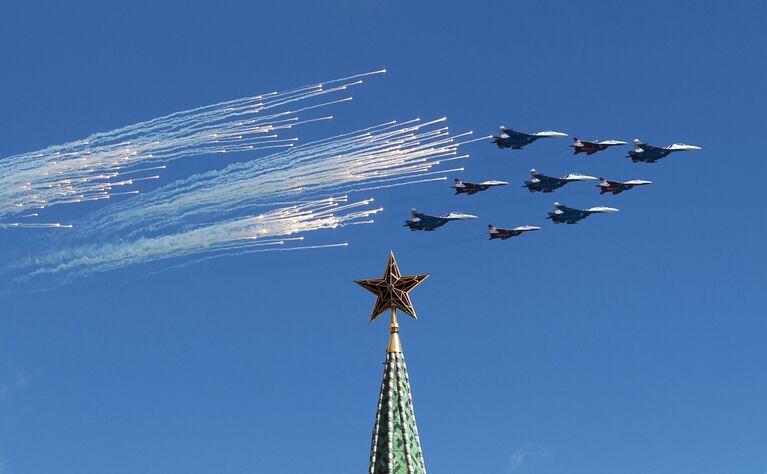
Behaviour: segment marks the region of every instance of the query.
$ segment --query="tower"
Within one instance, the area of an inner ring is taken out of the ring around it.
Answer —
[[[401,276],[394,254],[391,251],[383,278],[355,281],[378,297],[370,319],[370,323],[387,311],[391,310],[390,336],[386,354],[384,373],[379,396],[372,437],[369,470],[369,474],[422,474],[426,473],[414,412],[408,373],[400,340],[397,313],[398,309],[416,319],[416,314],[408,293],[429,276],[427,275]]]

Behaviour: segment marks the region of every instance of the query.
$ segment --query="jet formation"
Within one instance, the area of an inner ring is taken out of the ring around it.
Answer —
[[[635,187],[650,185],[652,181],[644,179],[633,179],[626,181],[610,180],[573,172],[560,177],[548,176],[532,168],[530,172],[530,179],[525,181],[523,187],[532,193],[551,193],[572,182],[599,181],[595,186],[599,189],[599,196],[606,194],[618,195]],[[567,137],[566,133],[549,130],[529,133],[518,131],[501,126],[498,136],[493,136],[491,143],[502,149],[520,150],[542,138],[560,138]],[[635,148],[626,155],[635,163],[654,163],[674,152],[701,150],[699,146],[677,143],[661,147],[650,145],[634,139]],[[546,218],[555,224],[574,224],[594,214],[617,213],[619,209],[606,206],[595,206],[581,209],[555,202],[553,211],[547,213]],[[413,209],[411,219],[405,221],[404,225],[413,231],[433,231],[454,220],[477,220],[477,216],[460,212],[451,212],[438,216],[428,215]],[[613,139],[607,140],[585,140],[574,137],[571,146],[574,156],[583,153],[588,156],[615,147],[627,145],[626,141]],[[455,178],[452,188],[456,195],[463,194],[471,196],[495,187],[507,186],[509,182],[495,179],[478,182],[470,182]],[[488,229],[489,240],[505,240],[529,232],[541,230],[540,226],[522,225],[511,228],[500,228],[489,224]]]

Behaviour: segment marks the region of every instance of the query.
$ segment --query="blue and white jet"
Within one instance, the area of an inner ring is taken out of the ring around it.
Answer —
[[[455,184],[451,187],[456,190],[455,194],[463,194],[472,195],[490,188],[491,187],[508,185],[507,182],[495,180],[491,180],[478,183],[463,182],[462,180],[455,178],[454,182]]]
[[[596,180],[597,178],[592,176],[584,175],[577,173],[571,173],[562,177],[552,177],[541,174],[534,169],[530,169],[531,180],[525,182],[524,186],[531,192],[540,192],[549,193],[565,185],[570,182],[577,181],[583,181]]]
[[[658,147],[643,143],[638,139],[634,139],[635,148],[633,151],[629,151],[627,156],[631,158],[633,162],[637,163],[638,162],[653,163],[667,156],[673,152],[682,151],[687,151],[702,150],[699,146],[676,143],[663,147]]]
[[[499,136],[493,136],[494,140],[490,143],[494,143],[501,149],[505,148],[520,149],[527,145],[532,143],[541,138],[558,138],[567,137],[567,134],[551,130],[532,133],[521,132],[506,128],[505,126],[501,126]]]
[[[476,219],[478,216],[457,212],[453,212],[440,216],[431,216],[420,212],[416,209],[411,210],[412,217],[410,220],[406,220],[404,226],[409,227],[411,231],[416,231],[420,230],[427,231],[432,231],[439,227],[440,227],[453,220],[463,220]]]
[[[579,221],[595,213],[610,213],[619,212],[619,209],[600,206],[583,210],[569,207],[561,204],[558,202],[554,202],[555,211],[549,212],[547,219],[551,219],[554,224],[564,223],[571,224],[575,224]]]

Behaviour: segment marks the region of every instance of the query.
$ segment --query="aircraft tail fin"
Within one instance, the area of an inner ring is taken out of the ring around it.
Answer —
[[[491,224],[488,225],[488,229],[489,239],[491,240],[500,238],[496,228]]]
[[[454,186],[451,187],[455,190],[455,194],[467,193],[467,190],[463,183],[459,178],[455,178],[454,181]]]

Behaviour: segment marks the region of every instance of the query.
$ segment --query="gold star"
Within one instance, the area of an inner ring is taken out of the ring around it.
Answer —
[[[428,277],[429,274],[409,276],[401,276],[394,254],[391,251],[383,278],[377,279],[358,280],[354,282],[370,291],[378,296],[370,318],[370,323],[378,317],[388,309],[398,309],[417,319],[417,317],[408,293]]]

